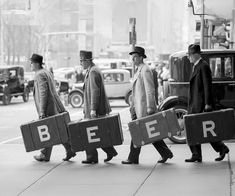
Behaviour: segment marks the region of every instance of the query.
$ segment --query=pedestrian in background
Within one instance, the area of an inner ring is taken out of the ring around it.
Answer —
[[[34,86],[33,95],[37,111],[38,114],[40,119],[42,119],[46,117],[55,115],[66,111],[56,91],[56,89],[54,81],[52,75],[48,70],[43,68],[43,58],[42,56],[34,53],[30,59],[31,61],[31,68],[35,73],[34,82]],[[52,147],[48,147],[41,150],[41,154],[37,156],[33,156],[36,160],[41,162],[44,161],[46,162],[50,160],[52,149]],[[62,160],[67,161],[69,161],[68,160],[76,155],[77,154],[73,152],[69,143],[62,144],[65,148],[66,152],[66,157]]]
[[[92,52],[90,51],[80,51],[80,61],[83,68],[87,70],[86,76],[85,77],[83,89],[84,91],[84,118],[88,119],[100,117],[104,116],[110,113],[111,111],[111,106],[110,108],[109,102],[107,98],[104,86],[103,78],[101,72],[98,67],[93,63]],[[98,163],[98,154],[97,149],[92,149],[94,150],[88,150],[86,151],[87,159],[83,161],[82,162],[82,163],[87,164],[91,164]],[[102,150],[107,153],[107,158],[103,161],[106,162],[110,161],[113,157],[117,155],[116,149],[112,146],[110,147],[102,148]]]
[[[132,61],[137,68],[134,78],[132,90],[132,100],[130,109],[132,120],[138,119],[156,113],[157,109],[155,97],[155,89],[153,77],[153,74],[150,69],[149,66],[144,63],[143,60],[146,57],[144,48],[136,46],[133,51],[129,53],[132,57]],[[163,140],[162,140],[152,143],[153,145],[160,154],[162,158],[157,162],[164,163],[168,160],[166,159],[174,157],[172,153]],[[122,164],[139,164],[139,155],[142,147],[135,148],[131,140],[130,152],[127,160],[123,161],[122,160]]]
[[[212,111],[214,108],[212,88],[212,77],[210,68],[207,62],[201,58],[201,50],[199,45],[195,44],[191,44],[188,48],[188,54],[190,63],[193,63],[193,67],[192,72],[190,79],[190,85],[188,103],[188,114],[192,114],[205,112]],[[222,161],[226,155],[229,151],[228,147],[222,142],[212,142],[210,143],[215,151],[220,153],[219,157],[214,160],[216,161]],[[201,145],[200,144],[196,145],[191,145],[189,146],[192,153],[192,157],[184,161],[187,162],[202,162],[202,156]]]

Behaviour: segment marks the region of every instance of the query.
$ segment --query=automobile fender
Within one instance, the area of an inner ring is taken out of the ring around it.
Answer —
[[[178,104],[184,104],[188,105],[188,101],[187,97],[181,96],[171,96],[169,97],[168,97],[162,101],[163,102],[159,105],[159,109],[161,110],[164,110],[172,107]]]
[[[83,91],[80,89],[74,89],[69,92],[69,97],[72,93],[77,92],[83,95]]]

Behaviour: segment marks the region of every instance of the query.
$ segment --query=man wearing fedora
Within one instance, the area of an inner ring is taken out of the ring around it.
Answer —
[[[31,61],[31,69],[35,72],[34,81],[34,86],[33,95],[37,111],[40,119],[42,119],[46,117],[55,115],[59,113],[65,112],[65,109],[57,93],[52,74],[47,70],[43,68],[43,58],[42,56],[34,53],[30,59]],[[48,147],[41,150],[41,154],[37,156],[34,156],[35,160],[42,162],[44,161],[47,162],[50,160],[51,153],[52,151],[52,147]],[[68,160],[76,155],[77,154],[73,152],[69,143],[62,144],[65,148],[66,152],[66,157],[62,160],[67,161],[69,161]]]
[[[132,118],[132,120],[137,119],[153,114],[157,111],[157,107],[155,97],[155,89],[153,77],[153,74],[150,69],[149,66],[144,63],[143,60],[146,57],[144,48],[136,46],[133,51],[129,53],[132,57],[132,61],[137,68],[137,70],[134,76],[134,80],[132,90],[132,101],[130,109]],[[162,140],[152,143],[153,145],[160,154],[162,158],[157,162],[161,163],[165,163],[168,159],[173,157],[172,153],[163,140]],[[131,140],[130,152],[127,160],[123,161],[122,160],[122,164],[139,164],[139,156],[141,149],[141,147],[135,148]]]
[[[195,44],[191,44],[188,48],[188,57],[190,61],[193,65],[192,73],[190,79],[190,84],[188,100],[188,114],[207,112],[212,111],[214,108],[212,88],[212,77],[210,68],[207,62],[201,58],[201,50],[199,45]],[[220,156],[214,160],[216,161],[222,161],[226,155],[229,151],[228,147],[222,142],[212,142],[210,143],[215,151],[219,152]],[[201,145],[200,144],[194,145],[189,146],[192,153],[192,157],[184,161],[187,162],[202,162],[202,158]]]
[[[107,115],[111,112],[111,108],[109,104],[109,102],[107,98],[104,86],[103,78],[101,72],[97,66],[93,63],[92,52],[90,51],[86,51],[82,50],[81,52],[80,50],[80,61],[82,66],[87,72],[85,77],[83,89],[84,91],[84,118],[86,119],[95,118]],[[94,150],[88,150],[86,151],[87,159],[81,162],[84,164],[93,164],[98,163],[98,153],[96,149],[92,149]],[[113,157],[117,155],[116,149],[112,146],[110,147],[102,148],[102,150],[107,153],[107,158],[103,161],[106,162],[110,161]]]

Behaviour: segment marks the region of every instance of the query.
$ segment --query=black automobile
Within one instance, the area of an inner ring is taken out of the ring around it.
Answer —
[[[184,126],[183,115],[187,114],[189,80],[192,70],[192,64],[190,63],[185,50],[171,55],[169,59],[170,79],[164,83],[165,86],[164,99],[160,106],[160,109],[163,110],[171,108],[175,108],[178,120],[181,127],[181,131],[177,135],[170,138],[173,142],[178,143],[184,143],[186,142]],[[212,74],[213,84],[213,95],[215,103],[216,109],[231,108],[235,108],[235,50],[202,50],[202,58],[207,61],[210,66]]]
[[[28,85],[25,81],[24,76],[24,68],[20,66],[1,66],[0,69],[0,100],[4,103],[2,104],[6,105],[10,104],[12,98],[15,97],[21,96],[22,97],[24,102],[27,102],[29,99],[29,93],[30,91]]]

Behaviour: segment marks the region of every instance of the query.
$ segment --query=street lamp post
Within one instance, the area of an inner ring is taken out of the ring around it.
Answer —
[[[3,55],[4,51],[3,48],[4,50],[3,35],[3,25],[2,14],[2,10],[0,7],[0,45],[1,43],[0,50],[1,55],[0,58],[0,65],[3,65],[4,63],[4,53]]]
[[[205,25],[204,14],[205,11],[204,0],[201,0],[202,10],[201,21],[201,25],[200,34],[201,32],[200,46],[203,50],[204,48],[204,29]]]

